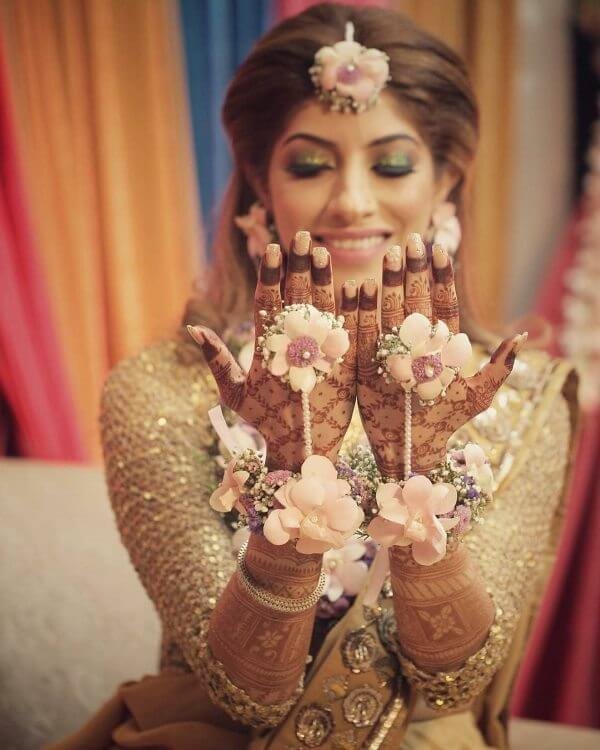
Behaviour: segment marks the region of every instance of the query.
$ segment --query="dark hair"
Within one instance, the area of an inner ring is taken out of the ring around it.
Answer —
[[[222,207],[220,224],[216,236],[213,273],[210,285],[214,305],[228,322],[247,316],[256,279],[255,267],[245,251],[246,239],[232,220],[234,216],[246,213],[257,197],[252,185],[258,180],[265,182],[272,148],[289,119],[302,104],[316,95],[308,72],[317,50],[326,45],[332,45],[344,38],[346,22],[354,23],[356,42],[384,51],[390,58],[390,79],[385,90],[394,94],[430,149],[437,169],[452,169],[457,180],[449,199],[457,205],[457,213],[464,227],[465,185],[477,144],[478,110],[466,68],[461,58],[446,45],[417,26],[403,14],[382,8],[323,3],[281,22],[259,40],[230,83],[223,107],[223,122],[233,150],[234,170]],[[207,306],[198,301],[188,307],[188,319],[200,319]]]

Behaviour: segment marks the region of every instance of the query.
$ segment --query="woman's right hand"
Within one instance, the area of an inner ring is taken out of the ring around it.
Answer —
[[[303,420],[301,396],[266,369],[256,341],[285,304],[308,303],[322,311],[345,315],[344,327],[349,334],[350,346],[341,364],[335,364],[325,380],[315,386],[309,397],[311,413],[313,452],[327,457],[334,462],[351,419],[356,395],[356,338],[358,297],[356,284],[348,281],[343,285],[340,311],[336,311],[330,256],[326,249],[318,247],[311,251],[311,238],[309,232],[297,232],[289,257],[283,287],[283,301],[281,295],[282,256],[279,245],[268,245],[260,265],[254,303],[255,349],[253,360],[247,376],[217,334],[209,328],[199,326],[188,329],[201,348],[219,389],[222,402],[259,431],[267,442],[267,462],[270,469],[282,468],[298,471],[304,459]]]

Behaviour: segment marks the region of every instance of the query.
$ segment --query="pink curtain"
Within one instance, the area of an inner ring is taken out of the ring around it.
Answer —
[[[27,213],[27,205],[18,160],[14,127],[10,106],[4,54],[0,46],[0,455],[8,449],[20,456],[62,460],[81,460],[85,457],[50,315],[50,309]]]
[[[538,719],[594,727],[600,727],[600,486],[598,471],[600,464],[600,414],[597,408],[583,414],[580,437],[567,502],[564,524],[557,559],[519,676],[514,695],[513,712],[517,715]],[[538,297],[537,310],[559,330],[563,324],[562,306],[565,290],[563,282],[565,274],[572,264],[579,242],[580,217],[576,216],[568,230],[550,273]],[[553,354],[562,353],[555,342]]]

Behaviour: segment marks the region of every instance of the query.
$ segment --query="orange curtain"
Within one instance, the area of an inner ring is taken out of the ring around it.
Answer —
[[[1,0],[0,21],[5,44],[34,223],[74,397],[88,449],[93,456],[99,457],[97,418],[99,392],[107,371],[115,362],[174,330],[201,260],[202,244],[197,192],[176,4],[168,0],[27,0]]]
[[[474,275],[479,307],[486,321],[492,325],[501,322],[504,303],[506,260],[509,254],[507,244],[507,224],[509,217],[511,126],[511,95],[514,78],[513,64],[516,41],[516,19],[515,0],[392,0],[392,6],[408,14],[416,23],[442,39],[466,60],[479,100],[481,136],[476,167],[472,206]]]

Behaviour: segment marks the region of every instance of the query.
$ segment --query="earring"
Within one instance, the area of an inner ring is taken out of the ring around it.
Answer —
[[[444,202],[439,205],[433,213],[431,220],[431,225],[428,234],[428,239],[431,243],[440,244],[454,260],[455,256],[460,244],[462,234],[459,220],[456,215],[456,205],[451,202]]]

